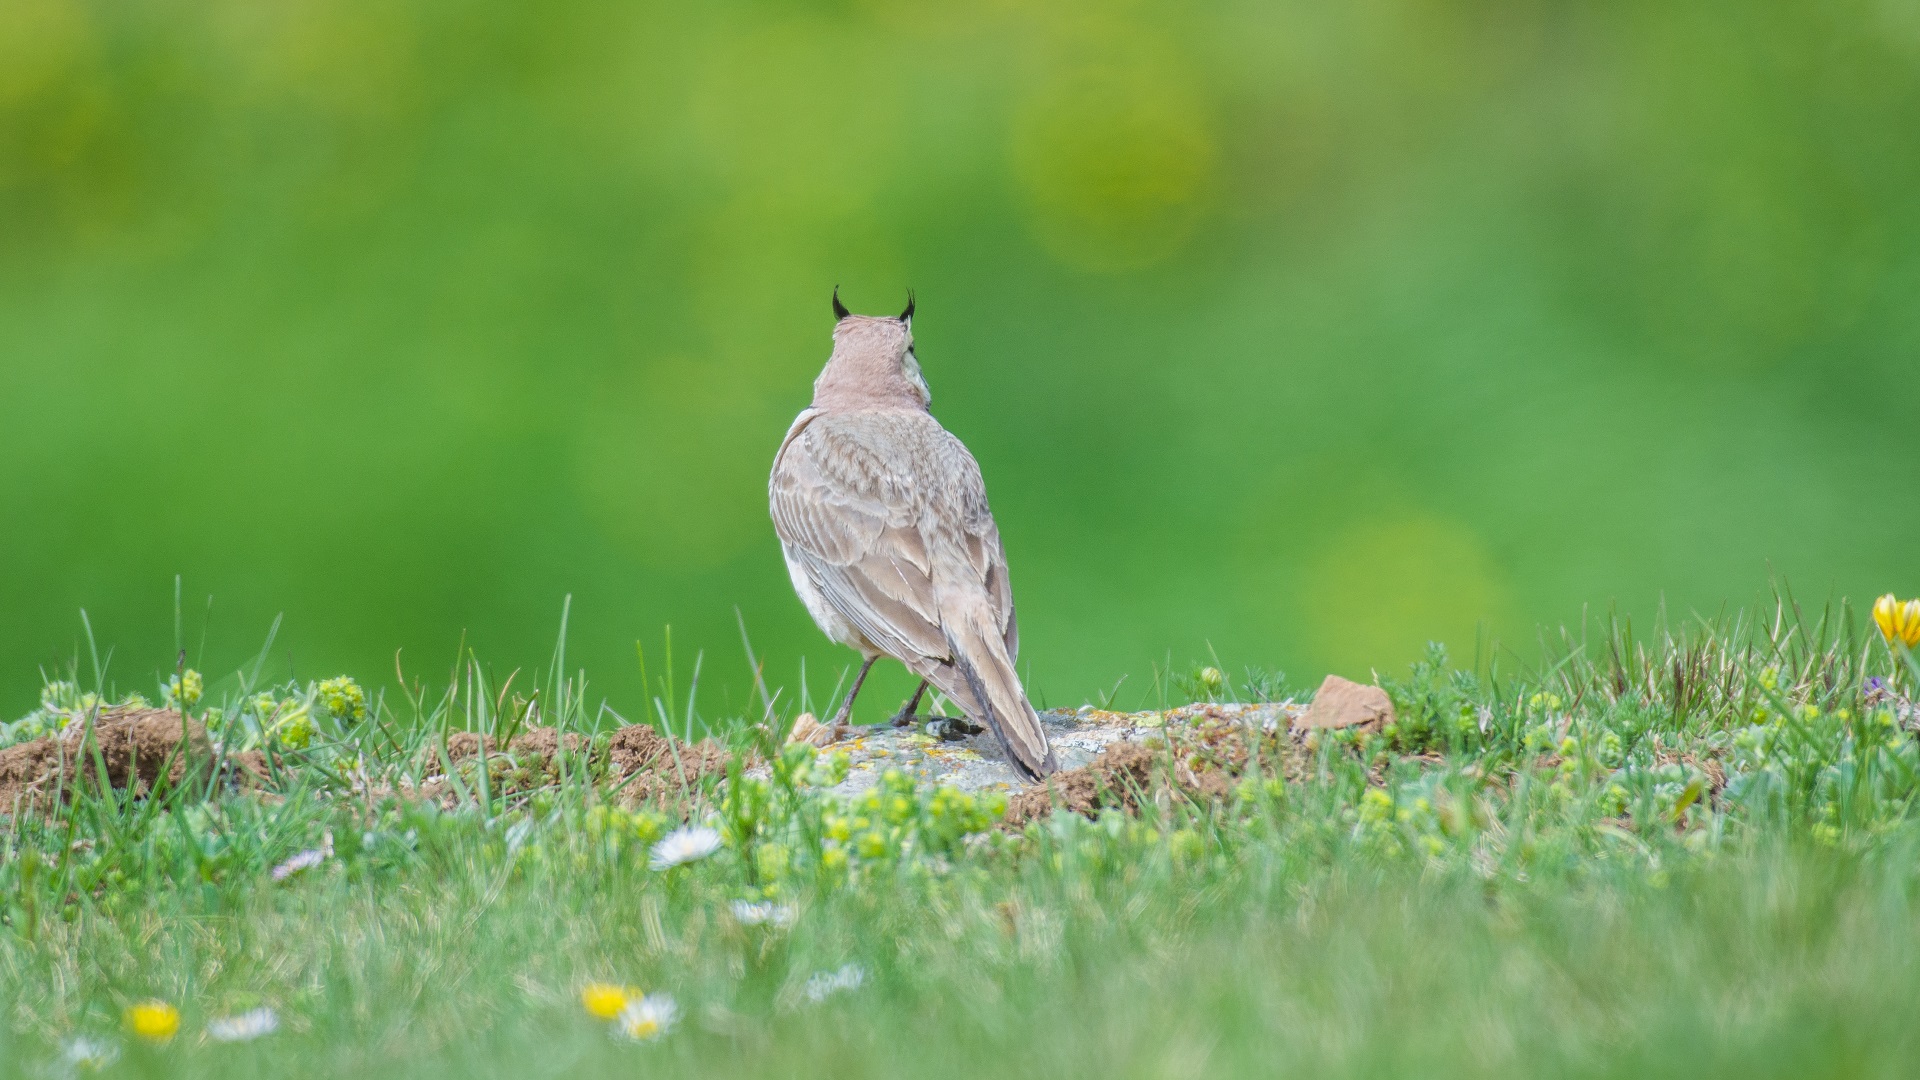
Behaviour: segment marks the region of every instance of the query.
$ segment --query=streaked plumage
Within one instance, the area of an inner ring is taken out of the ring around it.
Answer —
[[[910,310],[900,319],[845,315],[835,325],[834,351],[815,386],[814,402],[796,418],[777,454],[770,481],[771,512],[796,591],[826,635],[867,657],[892,656],[940,690],[975,722],[993,729],[1012,762],[1036,778],[1056,769],[1053,754],[1015,670],[1019,639],[1005,557],[978,465],[965,447],[926,411],[929,397],[912,350]]]

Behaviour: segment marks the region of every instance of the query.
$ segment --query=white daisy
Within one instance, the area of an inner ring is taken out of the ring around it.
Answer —
[[[107,1041],[81,1036],[69,1041],[63,1049],[62,1060],[69,1066],[80,1071],[100,1071],[113,1064],[121,1056],[118,1047]]]
[[[212,1019],[205,1026],[209,1037],[218,1042],[230,1042],[249,1041],[274,1033],[280,1024],[277,1015],[271,1008],[261,1007],[237,1015]]]
[[[272,869],[271,876],[274,881],[283,881],[293,875],[317,866],[333,855],[333,839],[329,830],[323,834],[323,842],[321,847],[300,852]]]
[[[777,928],[785,928],[791,926],[797,918],[797,907],[792,904],[779,904],[769,901],[756,902],[737,900],[731,904],[732,915],[742,925],[765,925]]]
[[[679,1019],[679,1008],[672,996],[662,993],[646,995],[630,1003],[614,1020],[613,1029],[616,1034],[635,1041],[648,1041],[665,1035]]]
[[[721,839],[717,830],[704,826],[687,826],[673,831],[656,843],[652,850],[650,867],[656,871],[662,871],[708,857],[721,847]]]
[[[805,991],[807,997],[811,1002],[819,1003],[838,993],[856,990],[864,983],[866,976],[864,969],[858,964],[850,963],[833,972],[819,971],[809,978]]]
[[[283,881],[295,874],[316,867],[325,860],[326,854],[318,849],[311,849],[297,854],[272,869],[272,878],[276,881]]]

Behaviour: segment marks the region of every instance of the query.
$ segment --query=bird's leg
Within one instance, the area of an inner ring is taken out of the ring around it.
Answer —
[[[850,719],[854,701],[870,669],[877,660],[877,656],[866,658],[845,700],[836,715],[832,726],[836,728],[846,726]]]
[[[922,679],[911,697],[891,720],[891,725],[895,727],[904,727],[913,724],[916,719],[915,714],[919,704],[929,685],[928,680]]]
[[[917,708],[929,685],[928,681],[923,679],[912,696],[890,722],[892,727],[905,727],[911,725],[921,718],[916,715]],[[964,717],[951,717],[929,716],[926,720],[944,724],[950,729],[959,731],[966,734],[979,734],[983,729],[973,724]]]

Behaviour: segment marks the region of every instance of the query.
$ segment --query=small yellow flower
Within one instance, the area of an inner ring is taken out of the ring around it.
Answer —
[[[640,996],[639,991],[632,987],[600,982],[586,984],[581,993],[582,1004],[588,1013],[597,1019],[608,1021],[615,1019],[628,1007],[629,1003]]]
[[[1873,615],[1877,625],[1890,644],[1897,639],[1911,647],[1920,646],[1920,598],[1901,603],[1890,593],[1879,598],[1873,608]]]
[[[135,1035],[147,1041],[162,1044],[167,1043],[177,1034],[180,1024],[180,1013],[174,1006],[164,1001],[150,1000],[131,1005],[125,1010],[124,1019],[127,1027]]]

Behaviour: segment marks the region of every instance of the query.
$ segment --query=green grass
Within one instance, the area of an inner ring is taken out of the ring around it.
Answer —
[[[593,748],[538,776],[510,765],[464,769],[454,810],[378,794],[435,771],[446,731],[523,723],[528,700],[562,728],[590,731],[609,721],[559,654],[523,699],[471,661],[443,688],[414,687],[338,716],[319,686],[264,688],[246,674],[213,683],[194,715],[220,708],[225,751],[271,742],[285,765],[268,796],[197,783],[135,797],[83,789],[59,815],[16,820],[1,839],[0,1075],[47,1076],[76,1035],[112,1041],[117,1075],[482,1076],[1401,1076],[1909,1076],[1920,1049],[1912,1017],[1920,992],[1920,760],[1907,711],[1920,670],[1841,610],[1808,619],[1784,604],[1776,618],[1701,623],[1640,638],[1621,625],[1548,643],[1537,664],[1458,671],[1436,654],[1389,684],[1400,718],[1389,731],[1316,743],[1303,780],[1250,775],[1225,802],[1163,794],[1141,817],[1057,815],[1011,835],[989,827],[990,803],[896,784],[862,804],[836,804],[818,789],[837,769],[831,755],[782,750],[765,780],[710,778],[650,809],[617,809]],[[582,1010],[579,989],[595,979],[671,994],[683,1015],[661,1039],[627,1043]],[[785,720],[773,690],[745,718],[705,717],[661,677],[654,712],[749,749]],[[728,843],[712,857],[660,873],[649,868],[649,844],[681,814],[719,825]],[[152,1047],[123,1030],[124,1007],[151,997],[181,1008],[180,1036]],[[267,1005],[282,1030],[250,1044],[212,1044],[201,1035],[207,1019]],[[1277,677],[1252,674],[1239,686],[1201,674],[1159,688],[1222,696],[1285,693]],[[311,732],[295,739],[247,710],[260,694],[307,705]],[[791,928],[739,925],[731,903],[765,896],[798,908]],[[810,1001],[808,978],[853,963],[865,973],[860,987]],[[333,857],[279,883],[270,869],[329,835]],[[1248,730],[1244,744],[1272,763],[1275,737]]]

